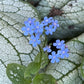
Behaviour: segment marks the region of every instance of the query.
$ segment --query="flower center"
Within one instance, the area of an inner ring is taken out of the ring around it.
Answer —
[[[48,20],[45,21],[48,22]]]
[[[55,59],[55,56],[52,57]]]
[[[34,43],[36,41],[34,38]]]
[[[61,45],[59,42],[58,45]]]
[[[65,51],[63,51],[63,53],[64,55]]]
[[[27,28],[28,31],[31,29]]]
[[[39,28],[39,26],[38,26],[35,28]]]
[[[28,22],[31,23],[31,21]]]
[[[48,30],[51,31],[51,29]]]
[[[56,26],[56,23],[53,24]]]

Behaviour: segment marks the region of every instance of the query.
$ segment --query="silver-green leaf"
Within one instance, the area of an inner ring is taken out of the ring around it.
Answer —
[[[38,14],[36,10],[31,5],[27,3],[24,3],[18,0],[0,0],[0,84],[12,84],[12,83],[8,78],[6,74],[6,68],[7,64],[12,63],[16,63],[21,64],[27,66],[34,58],[36,54],[37,56],[38,50],[37,48],[33,48],[31,47],[33,46],[29,45],[28,41],[29,37],[26,37],[24,36],[22,30],[21,32],[21,27],[23,27],[24,21],[28,19],[28,17],[33,17],[37,19],[38,21],[39,19]]]
[[[58,11],[59,12],[55,11],[58,13],[58,15],[54,16],[54,19],[57,19],[59,22],[60,28],[58,28],[56,32],[51,36],[49,36],[49,41],[51,37],[52,38],[58,38],[63,39],[68,38],[68,39],[78,35],[83,32],[84,32],[84,17],[83,19],[84,15],[84,0],[41,0],[41,1],[37,7],[37,9],[39,12],[42,18],[45,16],[49,15],[50,12],[53,6],[57,9],[60,9],[61,11]],[[50,13],[54,14],[53,13],[55,10],[54,10]],[[62,14],[60,15],[61,12],[62,11]]]
[[[24,84],[25,78],[24,80],[24,75],[25,67],[21,65],[14,63],[10,63],[12,64],[8,64],[7,67],[6,71],[8,78],[13,82],[11,83],[18,84]]]
[[[55,77],[58,82],[58,84],[83,84],[84,83],[82,79],[81,80],[80,71],[81,62],[84,56],[84,43],[83,45],[84,39],[84,34],[80,35],[79,37],[75,38],[72,40],[66,43],[66,44],[70,50],[69,54],[69,58],[66,59],[66,58],[62,60],[58,63],[52,64],[50,63],[47,68],[46,73],[50,74]]]

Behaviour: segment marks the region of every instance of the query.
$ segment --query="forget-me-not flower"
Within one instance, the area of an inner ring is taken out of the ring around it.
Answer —
[[[51,48],[50,50],[51,46],[47,46],[43,48],[44,51],[51,52]]]
[[[60,41],[58,38],[58,41],[57,39],[55,43],[53,43],[53,46],[56,46],[57,49],[59,49],[63,46],[65,46],[64,42],[66,42],[64,40]]]
[[[52,24],[54,27],[55,28],[59,27],[58,20],[54,20],[53,19]]]
[[[62,49],[60,50],[58,50],[58,54],[60,54],[60,58],[69,57],[68,51],[69,52],[68,48],[65,48],[64,46],[60,48]]]
[[[33,35],[30,37],[29,44],[32,44],[34,48],[35,47],[38,45],[36,44],[39,44],[42,42],[39,40],[39,36],[37,35],[35,36]]]
[[[51,23],[53,19],[52,17],[47,18],[49,17],[44,17],[44,19],[41,23],[45,26]]]
[[[27,25],[28,23],[32,25],[34,25],[35,19],[36,18],[31,19],[33,18],[28,18],[28,20],[23,22],[25,23],[23,24]]]
[[[41,23],[37,21],[36,23],[35,21],[34,29],[35,27],[34,32],[37,33],[43,33],[43,24],[39,24]]]
[[[52,25],[49,25],[49,27],[45,27],[45,31],[46,29],[45,34],[48,35],[50,34],[51,36],[53,33],[54,31],[55,33],[55,27],[54,29]]]
[[[21,27],[23,28],[20,30],[24,31],[24,35],[30,35],[28,34],[32,35],[34,31],[33,32],[34,27],[28,23],[27,23],[25,27]]]
[[[60,55],[58,53],[57,55],[55,51],[53,51],[51,56],[50,54],[48,57],[50,60],[51,58],[51,63],[56,63],[54,62],[58,63],[60,60],[59,59]]]

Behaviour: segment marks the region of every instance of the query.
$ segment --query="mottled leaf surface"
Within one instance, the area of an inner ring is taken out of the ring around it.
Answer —
[[[29,62],[30,63],[33,59],[36,54],[37,56],[38,50],[38,48],[34,48],[36,49],[32,48],[32,47],[33,46],[29,45],[28,41],[29,37],[25,37],[22,32],[21,29],[22,26],[23,28],[24,21],[28,19],[28,17],[33,17],[37,19],[38,19],[38,14],[34,8],[29,4],[24,3],[19,1],[20,0],[0,0],[0,84],[12,84],[10,80],[8,78],[6,74],[6,68],[7,64],[12,63],[16,63],[21,64],[27,66]]]
[[[7,64],[12,63],[16,63],[21,64],[27,66],[34,58],[36,54],[37,56],[38,50],[38,48],[32,48],[32,47],[28,42],[29,37],[25,37],[22,32],[21,29],[25,20],[27,20],[28,17],[36,17],[34,18],[39,19],[38,14],[36,11],[30,4],[24,3],[18,0],[0,0],[0,84],[12,84],[12,83],[8,78],[6,74],[6,68]],[[84,42],[84,34],[82,34],[82,35],[74,39],[77,41],[71,41],[67,43],[71,52],[69,58],[67,59],[62,60],[59,64],[49,64],[47,69],[46,72],[47,73],[51,74],[58,80],[58,84],[83,84],[84,82],[82,80],[80,74],[79,76],[80,70],[80,66],[81,60],[84,54],[84,45],[80,42]],[[76,17],[79,21],[78,25],[74,30],[70,30],[73,31],[78,31],[82,30],[84,29],[82,24],[83,20],[82,20],[83,18],[79,20],[80,17],[80,14],[83,14],[84,14],[84,13],[80,13],[84,11],[78,11],[78,15],[77,12],[76,11]],[[68,25],[71,22],[67,22],[66,21],[65,19],[61,19],[64,17],[62,16],[57,16],[59,17],[55,17],[60,21],[60,24],[64,26],[63,28],[65,29],[66,27],[65,23],[66,24]],[[63,37],[66,33],[64,33],[65,30],[63,30],[60,32],[58,30],[58,32],[55,36],[59,37],[61,33],[62,32],[63,32]],[[80,4],[82,4],[83,4],[83,1],[82,0],[78,0]],[[70,34],[68,31],[66,31],[68,34],[65,36],[69,35],[74,34],[74,32]],[[67,6],[66,3],[65,2],[66,0],[63,0],[63,1],[65,4],[63,7]],[[70,12],[70,15],[71,14],[75,14],[75,13],[71,12],[73,13]],[[62,0],[60,0],[59,2],[60,4]],[[78,26],[80,26],[80,30],[79,30],[79,28]],[[72,19],[70,20],[75,20],[76,19]],[[64,23],[61,24],[61,21],[62,22]],[[68,0],[67,0],[67,1],[72,2]],[[82,9],[83,7],[83,5],[82,5]],[[68,13],[64,13],[67,14],[68,14],[69,12]],[[74,24],[76,24],[75,21]],[[46,0],[45,3],[46,5]],[[68,16],[66,17],[69,18]],[[68,21],[69,19],[66,20]],[[82,16],[84,15],[81,15]]]
[[[69,57],[68,59],[64,59],[62,60],[57,64],[58,63],[52,64],[50,63],[47,68],[46,71],[46,73],[51,74],[57,79],[58,83],[59,84],[84,84],[84,82],[81,78],[80,73],[80,68],[81,62],[84,56],[84,43],[83,45],[84,39],[84,34],[80,35],[79,37],[75,38],[72,40],[71,40],[68,42],[66,44],[70,50]]]
[[[54,16],[54,18],[58,20],[60,25],[60,28],[56,29],[58,30],[52,35],[54,36],[49,36],[49,41],[51,37],[52,38],[61,38],[59,39],[71,38],[78,35],[83,32],[84,32],[84,17],[83,19],[84,15],[84,0],[41,0],[41,1],[37,7],[37,9],[40,13],[41,17],[47,16],[50,12],[50,11],[54,5],[56,9],[59,9],[63,11],[63,14],[61,16],[59,15]]]
[[[12,64],[8,64],[6,71],[7,75],[11,81],[15,84],[24,84],[24,79],[25,81],[24,76],[25,67],[21,65],[14,63],[10,63]]]
[[[43,73],[42,74],[38,74],[34,77],[33,82],[33,84],[56,84],[56,80],[53,76]]]
[[[24,77],[27,78],[28,77],[32,77],[33,79],[33,76],[39,72],[40,68],[40,64],[38,63],[32,62],[29,64],[28,65],[24,73]]]

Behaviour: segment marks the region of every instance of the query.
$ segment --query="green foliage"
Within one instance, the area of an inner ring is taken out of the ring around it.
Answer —
[[[34,77],[33,82],[33,84],[56,84],[56,80],[53,76],[43,73],[39,74],[38,74]]]
[[[31,84],[32,82],[32,78],[30,77],[26,78],[25,77],[24,84]]]
[[[35,58],[34,62],[39,63],[41,63],[41,67],[39,68],[44,68],[48,63],[49,61],[47,55],[48,57],[47,53],[45,54],[43,50],[44,49],[41,49],[41,53],[40,51]]]
[[[84,58],[82,59],[81,68],[81,75],[84,79]]]
[[[39,63],[31,62],[27,67],[24,73],[24,77],[26,78],[27,77],[32,77],[38,72],[40,68],[40,64]]]
[[[21,65],[14,63],[10,63],[12,64],[8,64],[7,67],[6,72],[8,77],[13,83],[14,84],[24,84],[24,79],[25,81],[24,76],[25,67]]]

